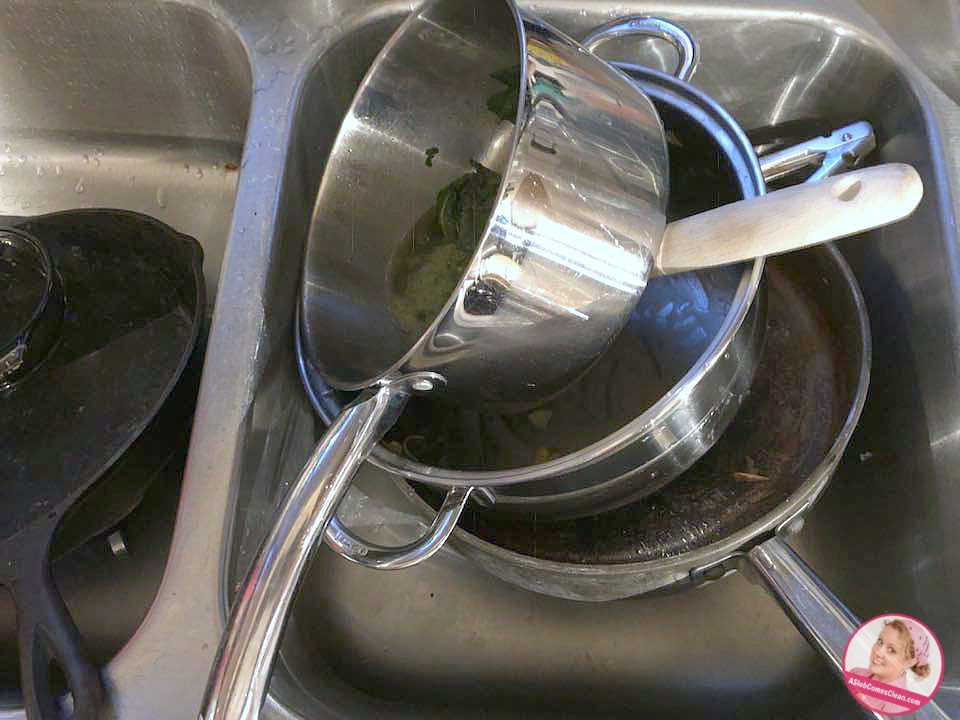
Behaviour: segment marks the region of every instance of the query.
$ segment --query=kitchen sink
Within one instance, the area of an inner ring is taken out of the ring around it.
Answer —
[[[184,5],[155,2],[11,2],[0,3],[0,214],[5,220],[80,207],[122,208],[151,215],[198,239],[203,248],[208,305],[212,308],[230,224],[253,83],[244,47],[227,25],[206,12]],[[115,554],[102,535],[57,560],[54,576],[94,658],[103,663],[115,655],[133,636],[153,601],[166,563],[178,501],[182,462],[156,478],[142,506],[119,527],[126,549]],[[21,704],[17,684],[15,615],[8,595],[0,590],[0,716]]]
[[[169,554],[163,541],[148,551],[167,559],[162,581],[143,590],[141,609],[109,648],[106,676],[119,718],[195,718],[229,607],[280,500],[321,431],[295,373],[292,334],[300,268],[315,193],[343,112],[370,61],[414,3],[383,0],[234,0],[151,3],[102,2],[38,3],[9,0],[0,6],[1,126],[9,136],[0,183],[0,214],[21,215],[81,205],[118,205],[149,213],[202,240],[213,312],[200,398]],[[960,208],[959,81],[933,59],[957,56],[951,0],[930,0],[928,28],[912,4],[878,0],[649,0],[546,0],[522,4],[576,37],[626,14],[659,14],[687,26],[703,50],[693,83],[721,102],[747,130],[806,118],[834,124],[869,119],[878,135],[877,160],[911,162],[922,174],[927,194],[918,212],[906,222],[841,245],[866,293],[875,341],[872,385],[862,422],[829,490],[790,542],[854,612],[865,618],[890,611],[916,615],[935,629],[946,657],[946,673],[937,701],[960,718],[960,625],[955,621],[960,579],[960,398],[958,379],[960,301],[956,214]],[[319,547],[294,603],[262,716],[275,720],[345,718],[774,717],[859,718],[859,708],[778,607],[748,575],[736,573],[699,588],[607,603],[581,603],[550,598],[507,586],[446,549],[417,568],[389,573],[358,568]],[[345,521],[370,540],[398,544],[422,530],[421,520],[395,483],[367,465],[340,511]],[[658,43],[624,42],[605,46],[604,55],[672,70],[674,57]]]
[[[450,552],[413,570],[388,573],[354,567],[322,549],[304,581],[287,628],[280,667],[274,682],[276,716],[460,717],[527,717],[531,715],[628,717],[640,710],[670,717],[822,717],[826,708],[841,714],[859,712],[827,668],[762,590],[740,575],[690,592],[600,604],[570,602],[544,597],[495,581]],[[894,610],[925,618],[940,634],[948,659],[960,638],[953,633],[954,601],[942,591],[952,553],[930,512],[934,478],[919,375],[934,369],[929,362],[918,368],[913,343],[949,337],[942,326],[949,313],[927,317],[910,298],[911,289],[949,268],[942,201],[934,191],[911,220],[844,245],[863,285],[877,335],[874,384],[863,423],[830,492],[795,545],[863,618]],[[839,126],[862,118],[872,122],[880,140],[876,160],[911,162],[931,189],[937,187],[937,147],[921,97],[895,56],[866,32],[830,18],[671,5],[662,9],[644,3],[637,11],[661,13],[689,28],[703,52],[693,82],[727,107],[746,130],[812,117]],[[331,44],[305,78],[293,130],[293,162],[302,162],[306,187],[286,190],[310,197],[341,116],[363,72],[401,17],[402,13],[375,15]],[[405,510],[399,497],[383,511],[386,479],[371,472],[359,489],[363,507],[345,510],[366,534],[398,523]],[[569,3],[543,4],[537,10],[557,26],[578,37],[610,18],[607,11]],[[654,63],[669,72],[675,60],[669,52],[634,41],[604,48],[607,57]],[[925,293],[921,301],[929,312],[938,306]],[[930,263],[921,270],[912,256],[920,254]],[[296,151],[300,145],[313,149],[307,160]]]

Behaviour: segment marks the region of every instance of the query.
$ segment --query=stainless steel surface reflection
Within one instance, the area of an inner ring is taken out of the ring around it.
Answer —
[[[520,409],[554,394],[582,372],[610,343],[623,326],[646,283],[665,224],[668,164],[662,125],[650,100],[617,72],[534,17],[516,15],[507,1],[484,3],[433,2],[416,12],[375,62],[340,129],[319,187],[307,249],[301,305],[301,332],[304,351],[314,371],[339,390],[358,390],[384,379],[422,370],[444,376],[443,394]],[[449,249],[450,242],[431,236],[434,213],[443,225],[446,207],[458,201],[437,197],[460,178],[475,178],[477,159],[486,159],[499,187],[492,204],[462,218],[457,252],[465,253],[463,275],[456,266],[445,271],[460,280],[445,287],[430,253]],[[415,285],[439,285],[435,301],[412,318],[397,302]],[[462,235],[471,222],[478,241]],[[412,270],[421,255],[428,272]]]
[[[706,452],[731,421],[749,388],[762,341],[763,303],[754,303],[764,264],[760,261],[651,279],[625,326],[602,357],[575,382],[539,406],[533,414],[505,416],[494,409],[470,407],[425,397],[413,399],[386,441],[374,449],[370,461],[395,475],[429,484],[487,487],[491,501],[503,508],[551,515],[584,516],[631,502],[662,487]],[[687,84],[663,74],[637,68],[630,76],[652,98],[671,139],[670,198],[666,212],[671,221],[764,192],[760,164],[745,134],[722,108]],[[302,376],[321,415],[329,422],[349,397],[335,393],[319,374],[300,362]]]
[[[117,208],[148,214],[197,239],[203,247],[208,326],[228,241],[253,90],[252,70],[242,41],[222,18],[185,3],[112,1],[93,3],[51,2],[0,2],[0,221],[79,208]],[[54,579],[92,657],[101,665],[114,664],[141,629],[152,604],[168,592],[158,592],[165,569],[170,569],[171,538],[178,508],[182,462],[154,480],[142,505],[121,525],[128,557],[116,557],[101,535],[53,562]],[[22,717],[17,662],[17,627],[14,606],[0,591],[0,718]],[[169,644],[166,651],[186,657],[196,646],[192,639],[176,651]],[[112,501],[129,504],[125,487]],[[157,460],[147,459],[144,472]]]

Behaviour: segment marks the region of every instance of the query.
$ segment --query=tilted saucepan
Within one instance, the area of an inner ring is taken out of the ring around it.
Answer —
[[[237,720],[259,713],[284,619],[311,548],[324,531],[358,467],[395,419],[410,393],[439,392],[510,408],[528,407],[567,386],[599,356],[624,325],[651,272],[684,268],[690,260],[690,249],[705,241],[703,227],[725,228],[724,216],[686,221],[688,230],[665,231],[667,152],[662,126],[651,101],[608,64],[507,1],[432,0],[409,17],[384,47],[360,86],[334,143],[320,185],[305,264],[300,312],[306,358],[338,389],[364,391],[330,427],[289,492],[241,590],[213,668],[201,717]],[[403,256],[416,248],[418,222],[429,214],[441,190],[481,173],[476,163],[504,141],[509,145],[490,213],[461,214],[459,224],[481,226],[480,240],[437,311],[398,323],[395,278]],[[875,168],[837,188],[833,179],[804,198],[794,193],[755,210],[780,240],[789,224],[801,245],[867,229],[908,215],[919,198],[912,169],[897,166]],[[750,222],[735,233],[742,240],[718,243],[720,263],[768,253],[754,242],[744,256],[742,239],[759,240]],[[782,215],[813,204],[834,215],[826,235],[811,221],[784,223]],[[728,217],[743,222],[751,210],[728,205]],[[774,228],[769,220],[771,209],[781,214]]]

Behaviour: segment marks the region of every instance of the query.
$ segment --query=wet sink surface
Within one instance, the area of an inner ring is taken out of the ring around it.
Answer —
[[[251,93],[250,70],[241,44],[229,29],[204,12],[181,5],[162,3],[102,3],[90,4],[6,2],[0,10],[0,216],[34,215],[80,207],[115,207],[146,213],[199,240],[205,252],[205,278],[212,303],[228,234]]]
[[[220,278],[197,417],[166,571],[149,613],[150,588],[106,674],[120,718],[195,718],[229,603],[268,527],[273,509],[311,447],[317,428],[295,372],[291,332],[300,266],[313,200],[340,119],[368,63],[411,6],[409,2],[193,0],[189,4],[37,3],[9,0],[0,6],[0,125],[12,150],[0,143],[0,215],[20,215],[87,204],[109,204],[147,212],[200,239],[207,252],[207,282]],[[862,618],[891,611],[919,616],[937,631],[948,661],[940,705],[960,716],[960,673],[949,659],[960,656],[960,628],[955,621],[960,562],[959,397],[956,223],[960,159],[949,140],[960,136],[960,115],[942,71],[932,82],[920,71],[936,48],[918,49],[917,38],[933,38],[949,57],[948,31],[923,35],[909,7],[880,0],[810,0],[803,2],[547,2],[525,3],[575,37],[620,15],[659,13],[687,26],[703,47],[694,83],[723,103],[746,129],[812,116],[838,125],[865,118],[877,128],[880,160],[911,162],[922,174],[928,195],[910,221],[843,245],[865,291],[875,338],[873,383],[863,420],[833,484],[792,544]],[[353,567],[321,547],[298,593],[263,716],[271,718],[580,717],[858,717],[858,710],[824,665],[764,591],[739,574],[685,593],[599,604],[553,600],[504,585],[447,551],[415,569],[387,574]],[[410,537],[419,523],[391,482],[368,467],[347,503],[366,537],[394,542]],[[626,45],[618,55],[670,69],[674,58],[658,46]],[[32,22],[50,29],[45,36],[26,32]]]

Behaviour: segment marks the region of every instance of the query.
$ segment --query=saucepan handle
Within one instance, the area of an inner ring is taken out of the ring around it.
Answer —
[[[678,64],[673,74],[678,78],[685,81],[690,79],[699,61],[699,48],[692,35],[684,28],[663,18],[648,16],[638,16],[618,19],[593,31],[583,39],[582,44],[587,50],[594,51],[603,43],[616,38],[631,36],[642,36],[662,39],[670,43],[675,49],[678,55]]]
[[[34,553],[22,553],[15,583],[11,588],[16,603],[21,676],[25,707],[29,718],[57,718],[68,717],[72,720],[99,720],[106,716],[106,693],[97,667],[85,650],[81,636],[54,582],[47,556],[53,528],[42,525],[27,531],[25,538]],[[72,709],[66,713],[60,708],[51,670],[53,665],[59,667],[66,682],[65,688],[72,700]]]
[[[470,487],[455,487],[449,490],[430,528],[419,538],[403,546],[387,547],[370,543],[355,535],[341,523],[336,516],[332,518],[325,535],[326,544],[343,558],[360,565],[382,570],[393,570],[409,568],[432,557],[444,544],[456,527],[459,518],[474,488]]]
[[[400,414],[408,396],[405,385],[391,384],[365,395],[345,408],[330,426],[287,494],[269,535],[262,545],[236,602],[215,661],[200,716],[201,720],[253,720],[259,716],[284,623],[302,573],[318,539],[322,536],[359,467]]]
[[[834,672],[843,677],[843,655],[848,641],[860,624],[860,620],[837,597],[808,565],[777,535],[751,549],[747,554],[749,561],[768,589],[797,628],[830,665]],[[930,702],[914,712],[910,717],[927,720],[947,720],[948,716],[934,702]]]

